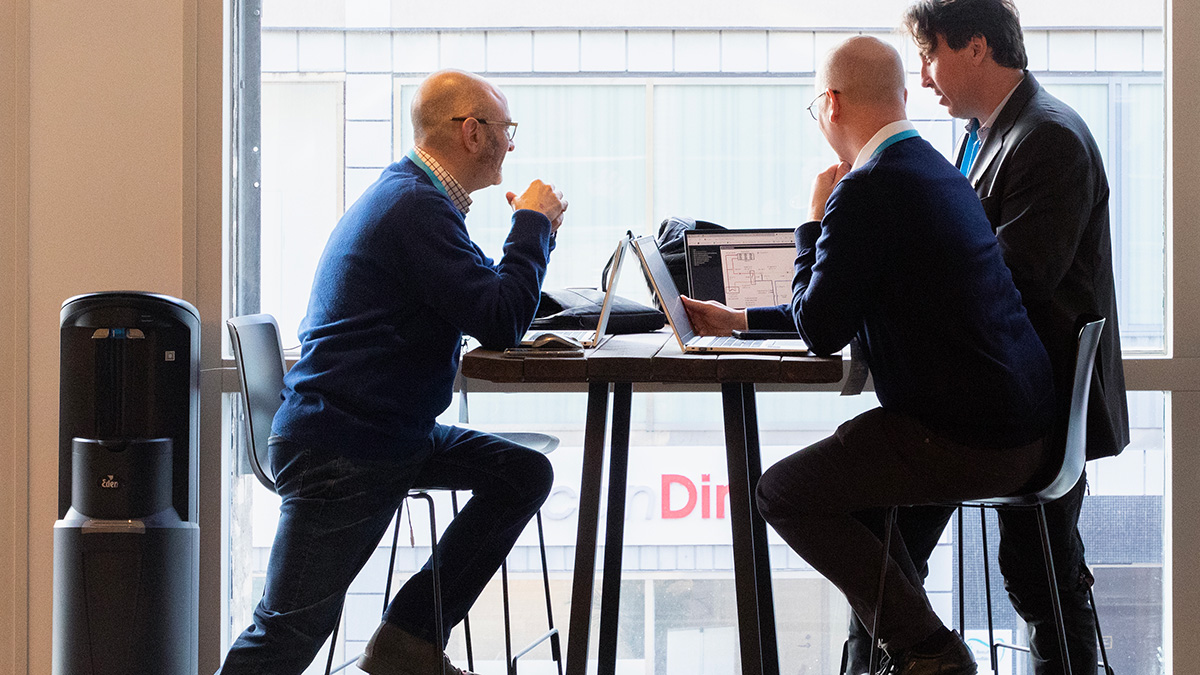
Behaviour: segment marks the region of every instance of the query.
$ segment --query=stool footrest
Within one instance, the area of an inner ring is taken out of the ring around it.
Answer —
[[[515,672],[517,660],[547,640],[558,635],[559,631],[556,627],[548,631],[539,637],[513,656],[510,665],[510,672]]]
[[[994,646],[997,648],[1004,648],[1022,652],[1026,653],[1030,653],[1030,648],[1027,646],[1018,645],[997,641]]]

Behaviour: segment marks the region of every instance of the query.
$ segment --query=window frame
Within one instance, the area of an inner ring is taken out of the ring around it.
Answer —
[[[1200,54],[1190,47],[1200,41],[1200,6],[1168,1],[1164,32],[1166,58],[1164,92],[1166,110],[1165,151],[1166,320],[1164,354],[1126,354],[1124,362],[1129,390],[1166,392],[1167,477],[1164,582],[1164,661],[1167,672],[1172,672],[1174,654],[1186,654],[1200,647],[1200,630],[1191,619],[1200,611],[1200,585],[1173,582],[1174,578],[1187,579],[1200,573],[1200,559],[1190,553],[1200,548],[1200,507],[1200,458],[1200,454],[1176,447],[1176,440],[1200,438],[1200,332],[1191,329],[1200,323],[1200,274],[1186,253],[1200,248],[1200,228],[1175,225],[1200,221],[1200,172],[1186,171],[1184,158],[1200,155],[1200,136],[1174,131],[1195,128],[1200,119],[1200,79]],[[221,270],[225,259],[217,228],[198,228],[198,245],[194,262],[185,256],[185,274],[196,280],[202,307],[224,307],[224,293],[215,273],[203,273],[204,268]],[[216,387],[209,386],[204,390],[206,431],[221,407],[213,404],[220,393],[238,391],[232,362],[224,351],[222,360],[209,366],[223,370]],[[202,644],[208,646],[219,629],[220,617],[209,604],[201,616]],[[217,485],[221,479],[211,462],[202,463],[202,484]],[[202,555],[204,569],[222,568],[210,544]],[[205,500],[207,521],[213,524],[212,500]],[[233,185],[234,168],[226,165],[227,186]],[[225,110],[227,127],[237,118]],[[233,219],[232,208],[225,213],[227,222]],[[244,313],[249,305],[239,305],[237,313]]]

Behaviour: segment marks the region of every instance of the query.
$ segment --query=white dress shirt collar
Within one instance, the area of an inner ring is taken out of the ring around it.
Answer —
[[[907,118],[889,123],[876,132],[864,147],[859,152],[853,164],[852,169],[857,169],[870,160],[877,148],[893,135],[916,128]]]
[[[987,119],[981,123],[977,133],[981,145],[986,139],[992,127],[1015,91],[1024,80],[1024,75],[1021,80],[1012,88]]]

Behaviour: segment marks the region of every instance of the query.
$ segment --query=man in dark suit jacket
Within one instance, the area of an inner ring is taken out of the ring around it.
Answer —
[[[1106,318],[1093,375],[1088,413],[1087,452],[1089,460],[1118,454],[1129,442],[1128,416],[1118,328],[1109,223],[1109,189],[1099,149],[1085,123],[1074,110],[1042,89],[1028,70],[1018,12],[1010,0],[921,0],[906,12],[904,24],[921,50],[923,86],[931,88],[953,117],[970,120],[955,161],[979,195],[1034,326],[1047,349],[1054,367],[1059,411],[1064,413],[1069,403],[1078,316],[1095,313]],[[1034,515],[1000,510],[1000,565],[1013,606],[1027,624],[1036,675],[1064,674]],[[1097,671],[1095,624],[1087,596],[1092,581],[1077,524],[1087,480],[1084,476],[1072,491],[1046,509],[1066,627],[1071,671],[1089,675]],[[922,569],[951,512],[919,506],[900,515],[901,527],[912,558]],[[864,672],[869,645],[863,628],[852,623],[848,674]]]
[[[897,532],[884,556],[883,514],[890,505],[935,503],[1011,492],[1023,485],[1044,462],[1043,439],[1053,418],[1054,389],[1049,358],[1028,317],[979,201],[962,175],[919,135],[905,116],[905,72],[896,49],[877,39],[859,35],[834,49],[818,74],[819,93],[809,111],[842,162],[821,173],[814,185],[809,221],[795,231],[797,257],[791,305],[735,311],[716,303],[687,302],[689,313],[701,333],[729,333],[732,328],[795,328],[816,354],[835,354],[857,336],[872,371],[880,406],[842,424],[834,434],[781,460],[762,474],[755,500],[764,518],[799,555],[843,591],[856,614],[871,625],[898,673],[909,675],[974,675],[977,667],[967,646],[939,621]],[[880,613],[875,612],[880,579],[887,575]]]

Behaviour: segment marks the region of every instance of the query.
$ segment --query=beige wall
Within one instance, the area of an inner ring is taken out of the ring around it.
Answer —
[[[0,195],[5,211],[0,243],[0,405],[0,475],[0,584],[0,673],[50,673],[52,526],[57,514],[58,311],[64,299],[83,292],[123,289],[159,292],[187,299],[202,310],[206,358],[215,357],[213,337],[219,339],[220,306],[198,291],[201,283],[220,292],[219,271],[202,270],[196,259],[205,250],[209,260],[219,260],[221,209],[221,0],[136,0],[117,2],[3,0],[0,64],[5,65],[0,87],[0,119],[3,123]],[[219,596],[219,568],[208,564],[202,580],[208,613]],[[201,513],[202,548],[219,549],[219,515],[207,518]],[[202,672],[215,670],[218,647],[205,643]],[[202,501],[211,506],[219,495],[202,491]],[[215,435],[207,434],[201,444],[215,447]]]
[[[1173,370],[1183,375],[1172,398],[1171,428],[1168,434],[1168,476],[1166,520],[1166,575],[1172,591],[1167,595],[1165,642],[1173,646],[1173,655],[1168,661],[1168,669],[1174,661],[1178,666],[1166,672],[1187,673],[1195,669],[1191,656],[1200,648],[1200,585],[1194,582],[1200,572],[1200,367],[1200,267],[1196,263],[1196,252],[1200,250],[1200,173],[1196,160],[1200,155],[1200,136],[1193,131],[1200,127],[1200,56],[1194,46],[1200,41],[1200,6],[1187,0],[1167,0],[1169,69],[1167,75],[1167,212],[1170,216],[1173,233],[1167,244],[1173,247],[1173,297],[1168,300],[1174,307],[1173,325],[1168,328],[1174,336]]]
[[[25,249],[27,170],[25,139],[19,130],[27,126],[27,114],[20,102],[27,98],[24,73],[27,63],[24,8],[9,0],[0,0],[0,86],[0,476],[8,477],[0,494],[0,673],[27,673],[27,620],[26,608],[28,569],[25,557],[27,547],[27,407],[23,396],[27,390],[26,311],[23,300],[26,287],[25,256],[18,254]]]
[[[204,365],[215,365],[220,334],[220,228],[222,209],[221,147],[222,0],[131,0],[123,2],[0,0],[0,673],[43,675],[50,672],[52,525],[55,518],[57,462],[58,307],[65,298],[81,292],[122,288],[169,293],[196,303],[204,320]],[[1174,360],[1129,363],[1130,382],[1136,387],[1174,389],[1169,491],[1168,579],[1191,579],[1200,574],[1200,381],[1200,272],[1192,254],[1200,245],[1200,176],[1193,159],[1200,156],[1200,135],[1168,132],[1170,157],[1178,157],[1167,193],[1174,224]],[[202,630],[201,673],[211,673],[217,667],[216,620],[219,613],[219,460],[216,433],[206,426],[201,435]],[[1169,2],[1168,48],[1174,52],[1168,129],[1194,130],[1200,121],[1200,54],[1187,47],[1200,42],[1200,5]],[[1169,593],[1170,650],[1182,656],[1200,651],[1200,584],[1173,583]],[[202,381],[209,410],[216,384],[206,375]]]

